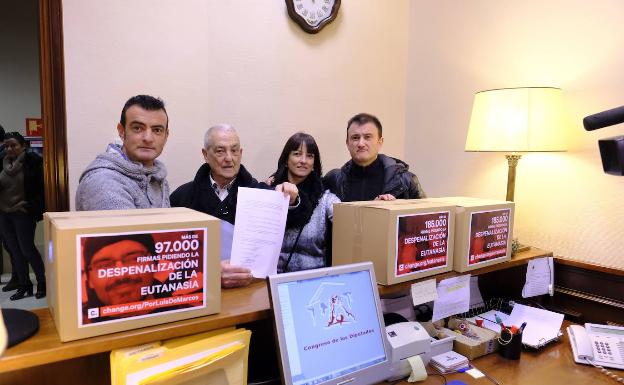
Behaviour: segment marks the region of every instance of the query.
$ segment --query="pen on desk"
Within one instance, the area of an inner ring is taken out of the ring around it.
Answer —
[[[523,322],[520,327],[518,333],[522,333],[527,324],[527,322]]]
[[[504,325],[501,318],[495,312],[494,316],[495,316],[496,323],[500,325],[501,329],[501,331],[506,330],[508,329],[504,326]]]

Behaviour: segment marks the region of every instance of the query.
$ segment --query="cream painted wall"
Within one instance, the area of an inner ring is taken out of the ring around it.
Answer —
[[[430,196],[469,195],[503,199],[505,193],[506,163],[502,154],[465,153],[463,149],[474,92],[488,88],[522,86],[557,86],[563,88],[569,124],[568,153],[525,155],[519,164],[516,193],[517,211],[515,230],[521,241],[550,250],[559,255],[620,268],[624,267],[622,234],[624,230],[624,179],[602,174],[596,139],[624,133],[621,125],[587,133],[581,127],[582,116],[624,104],[624,29],[620,20],[624,5],[620,0],[558,0],[517,2],[476,0],[461,8],[456,1],[423,2],[362,0],[343,2],[338,19],[318,35],[304,34],[287,16],[283,1],[136,0],[132,1],[63,1],[70,188],[73,197],[81,171],[114,137],[119,112],[126,97],[139,93],[157,94],[166,100],[171,119],[171,136],[162,158],[168,164],[172,188],[190,179],[201,162],[200,149],[203,130],[217,122],[230,122],[238,128],[245,148],[243,161],[260,179],[270,173],[285,139],[297,129],[313,133],[321,148],[326,170],[338,166],[348,158],[343,139],[346,121],[354,112],[367,111],[378,114],[385,126],[385,152],[408,160]]]
[[[38,2],[34,0],[26,0],[24,1],[0,1],[0,123],[4,128],[6,132],[17,131],[25,135],[26,131],[25,118],[41,118],[39,70]]]
[[[346,122],[355,113],[366,111],[377,114],[385,125],[385,152],[400,157],[404,156],[405,108],[409,5],[407,0],[389,2],[373,0],[343,1],[338,18],[317,35],[306,35],[287,15],[284,1],[214,0],[141,0],[127,1],[63,0],[63,7],[69,175],[72,207],[79,176],[87,164],[113,140],[121,108],[129,96],[145,92],[165,99],[170,117],[170,137],[161,159],[168,165],[170,186],[174,188],[192,178],[203,160],[201,154],[203,132],[212,124],[226,121],[238,128],[244,150],[243,162],[255,176],[263,179],[273,171],[280,151],[287,138],[296,131],[303,130],[315,136],[320,146],[326,171],[344,163],[349,157],[344,143]]]
[[[624,178],[603,174],[597,144],[598,138],[624,134],[623,124],[591,132],[583,131],[582,117],[624,104],[624,25],[622,21],[624,3],[619,0],[603,0],[588,2],[583,0],[471,1],[469,6],[458,6],[457,1],[443,0],[433,2],[422,2],[410,8],[410,24],[406,131],[406,160],[416,167],[424,187],[431,196],[466,195],[503,199],[505,195],[507,165],[503,154],[467,153],[463,152],[474,92],[484,89],[521,86],[557,86],[563,89],[567,114],[569,151],[564,153],[529,154],[520,159],[516,183],[516,210],[515,233],[522,242],[553,251],[558,255],[624,269]]]

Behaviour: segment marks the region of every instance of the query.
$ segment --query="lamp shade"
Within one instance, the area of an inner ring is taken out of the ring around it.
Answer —
[[[527,87],[525,88],[510,88],[489,90],[476,93],[465,147],[465,151],[525,152],[542,151],[566,151],[561,89],[548,87]]]

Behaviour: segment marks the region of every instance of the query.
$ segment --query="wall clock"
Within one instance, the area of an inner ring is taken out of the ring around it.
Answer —
[[[331,22],[336,18],[341,0],[285,0],[289,15],[305,32],[313,34],[317,33],[326,25]]]

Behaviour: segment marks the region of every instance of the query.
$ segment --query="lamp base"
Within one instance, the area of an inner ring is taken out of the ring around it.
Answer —
[[[506,158],[508,162],[508,177],[507,184],[506,201],[514,201],[515,182],[516,176],[516,167],[521,156],[520,154],[507,154]]]

